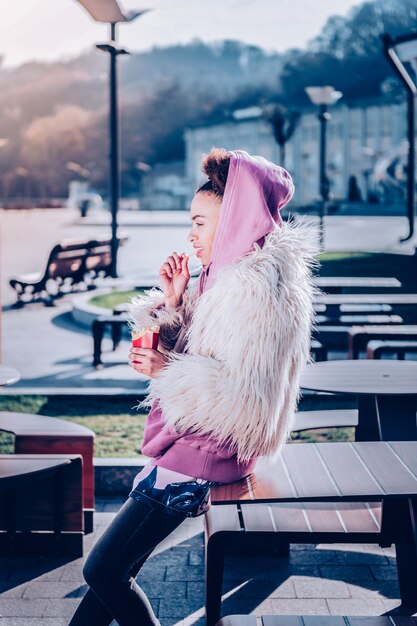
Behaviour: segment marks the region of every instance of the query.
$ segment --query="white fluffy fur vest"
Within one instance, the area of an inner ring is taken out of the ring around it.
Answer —
[[[229,445],[229,453],[237,453],[238,459],[243,461],[260,456],[276,457],[289,434],[300,394],[299,381],[301,369],[311,361],[310,344],[314,320],[313,302],[319,291],[314,285],[311,270],[319,266],[318,232],[312,220],[299,219],[283,223],[268,235],[262,248],[255,244],[253,252],[220,269],[215,284],[198,298],[197,281],[187,287],[183,303],[172,316],[162,308],[155,309],[165,301],[162,291],[154,288],[145,296],[133,298],[130,305],[130,326],[134,328],[157,323],[161,325],[160,348],[169,355],[169,362],[149,384],[149,395],[138,407],[150,406],[158,398],[167,423],[172,423],[180,434],[192,433],[214,437],[219,443]],[[171,350],[175,343],[185,324],[185,351]]]

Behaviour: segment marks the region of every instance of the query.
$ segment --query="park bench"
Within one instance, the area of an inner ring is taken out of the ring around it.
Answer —
[[[82,490],[85,534],[93,533],[94,511],[94,468],[93,464],[94,446],[94,432],[82,425],[61,419],[42,415],[37,415],[13,412],[0,412],[0,430],[14,434],[15,438],[14,447],[14,453],[20,455],[27,454],[31,455],[52,454],[74,454],[81,455],[83,462],[83,486]]]
[[[382,313],[396,313],[407,319],[409,317],[409,313],[413,313],[417,306],[417,294],[364,294],[322,294],[318,295],[315,301],[315,309],[317,313],[323,313],[329,318],[336,320],[340,319],[342,314],[350,314],[362,312],[363,314]]]
[[[331,316],[323,315],[316,315],[316,323],[320,326],[343,326],[348,325],[371,324],[376,325],[399,324],[403,324],[403,318],[398,315],[394,315],[370,314],[366,315],[354,314],[340,314],[340,316],[336,318]]]
[[[285,444],[277,461],[273,463],[261,458],[251,474],[241,480],[229,484],[211,487],[211,508],[205,514],[206,625],[214,626],[220,618],[224,562],[225,552],[267,551],[269,555],[282,541],[298,543],[372,543],[387,547],[395,543],[397,568],[402,606],[410,615],[417,609],[417,441],[353,442]]]
[[[360,326],[353,326],[347,330],[348,346],[348,357],[351,359],[358,359],[361,351],[365,351],[369,341],[374,340],[409,340],[413,339],[417,340],[417,325],[379,326],[375,326],[371,325],[367,326],[362,325]]]
[[[417,626],[417,617],[386,616],[370,617],[354,616],[356,617],[309,615],[304,616],[286,615],[264,615],[260,617],[260,624],[255,616],[249,615],[230,615],[222,618],[217,622],[216,626]]]
[[[9,556],[35,554],[48,555],[63,554],[76,558],[83,556],[84,523],[82,497],[82,455],[56,454],[1,454],[0,459],[0,554]]]
[[[318,324],[313,328],[312,333],[313,338],[321,342],[327,350],[331,349],[342,350],[349,354],[349,342],[352,329],[372,329],[376,334],[379,330],[383,333],[387,328],[393,336],[398,332],[403,337],[408,335],[406,329],[415,327],[414,325],[410,325],[394,323],[390,324],[379,324],[377,325],[372,322],[363,322],[359,325],[355,324]],[[405,329],[404,331],[399,329]]]
[[[400,360],[404,360],[406,353],[417,353],[417,341],[407,340],[395,341],[372,340],[368,342],[366,349],[366,357],[372,359],[380,359],[383,354],[394,354]]]
[[[111,266],[111,241],[109,237],[104,236],[93,239],[71,239],[63,240],[53,248],[48,258],[44,272],[39,272],[17,276],[9,280],[10,286],[17,292],[17,300],[14,306],[21,306],[36,299],[43,301],[46,305],[52,305],[55,299],[80,288],[91,289],[95,287],[95,280],[100,277],[110,276]],[[119,238],[119,246],[123,245],[128,238],[124,236]]]
[[[365,277],[359,276],[349,277],[339,276],[335,277],[321,276],[317,276],[313,278],[316,286],[328,293],[340,294],[344,292],[345,289],[353,289],[357,290],[366,289],[391,289],[401,287],[401,283],[396,277]]]

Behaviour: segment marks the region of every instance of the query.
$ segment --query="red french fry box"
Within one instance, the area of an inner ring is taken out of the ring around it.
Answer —
[[[137,347],[157,349],[159,340],[159,326],[154,326],[150,327],[143,327],[140,331],[136,331],[132,332],[132,346]]]

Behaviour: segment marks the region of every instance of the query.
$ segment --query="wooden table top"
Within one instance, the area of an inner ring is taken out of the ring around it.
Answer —
[[[358,395],[388,395],[417,394],[417,361],[412,361],[361,359],[346,359],[344,360],[333,360],[313,363],[306,366],[301,374],[300,385],[303,389],[336,393],[348,393]]]
[[[370,277],[352,276],[354,277],[344,276],[336,277],[316,276],[314,279],[315,284],[320,287],[378,287],[397,288],[401,287],[401,283],[396,277]]]
[[[1,481],[14,478],[25,475],[32,474],[36,474],[71,463],[72,460],[77,458],[81,455],[61,454],[23,454],[0,454],[0,477]]]
[[[8,431],[17,435],[34,436],[61,436],[70,435],[95,437],[94,432],[83,425],[58,418],[41,415],[35,415],[16,412],[0,411],[0,430]]]
[[[264,458],[258,460],[255,469],[248,477],[236,482],[211,488],[211,503],[215,505],[238,503],[309,501],[350,501],[379,500],[383,498],[417,497],[417,441],[396,441],[392,442],[345,442],[285,444],[277,461],[272,463]]]
[[[10,385],[15,383],[20,380],[20,373],[15,369],[10,367],[4,366],[0,364],[0,386]]]

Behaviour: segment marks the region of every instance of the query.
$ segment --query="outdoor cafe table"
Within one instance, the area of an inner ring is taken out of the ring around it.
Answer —
[[[276,461],[270,461],[264,457],[258,460],[253,472],[237,482],[211,487],[211,504],[247,504],[259,502],[330,501],[353,501],[376,500],[396,498],[417,498],[417,441],[370,442],[292,443],[283,445],[280,455]]]
[[[351,502],[382,501],[382,516],[380,530],[380,545],[386,546],[395,543],[398,574],[402,604],[417,606],[417,441],[389,441],[385,442],[348,442],[284,444],[276,462],[263,457],[259,459],[252,473],[237,482],[211,487],[211,504],[248,506],[259,503],[328,501],[332,503]]]
[[[20,380],[20,375],[18,371],[13,368],[0,365],[0,387],[3,386],[13,384]]]
[[[358,425],[356,429],[356,441],[400,440],[417,440],[416,414],[417,410],[417,361],[378,360],[364,359],[362,360],[334,360],[314,363],[307,366],[302,373],[300,383],[302,389],[341,394],[355,395],[358,399]]]

